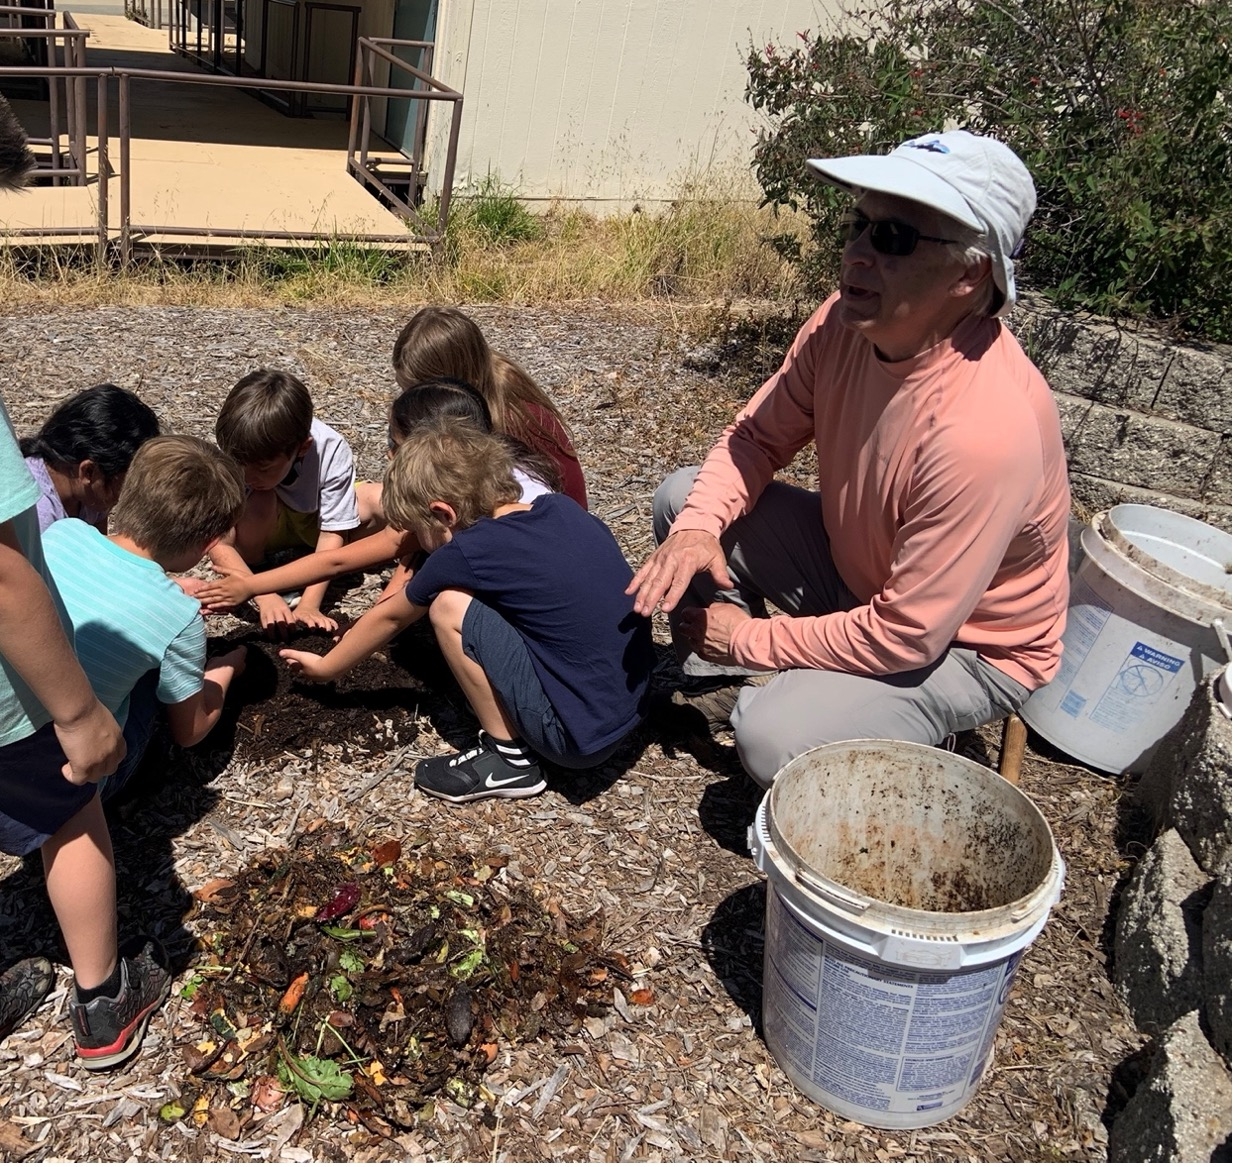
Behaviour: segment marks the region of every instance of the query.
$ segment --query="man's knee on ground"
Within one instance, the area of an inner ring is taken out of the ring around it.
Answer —
[[[652,509],[654,533],[657,543],[664,542],[671,525],[682,509],[700,467],[693,466],[679,469],[666,477],[655,492]]]
[[[776,716],[776,705],[767,699],[768,695],[766,689],[743,689],[730,719],[740,760],[748,774],[761,787],[767,789],[772,786],[775,775],[785,761],[785,727]]]

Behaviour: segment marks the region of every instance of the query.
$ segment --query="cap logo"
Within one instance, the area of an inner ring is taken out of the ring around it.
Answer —
[[[904,145],[914,148],[942,154],[950,154],[950,149],[938,139],[933,138],[907,141]]]

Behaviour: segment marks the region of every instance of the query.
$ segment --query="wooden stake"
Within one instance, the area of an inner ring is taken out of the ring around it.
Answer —
[[[1012,784],[1019,784],[1021,771],[1027,743],[1027,730],[1024,722],[1016,713],[1012,713],[1005,719],[998,769],[1001,776]]]

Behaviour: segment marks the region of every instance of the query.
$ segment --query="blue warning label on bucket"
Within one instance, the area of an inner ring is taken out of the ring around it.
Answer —
[[[1184,664],[1184,660],[1137,640],[1114,675],[1108,688],[1090,715],[1090,720],[1114,733],[1137,727],[1151,705],[1155,705],[1170,688],[1173,680]]]
[[[1060,704],[1061,710],[1069,716],[1076,718],[1086,705],[1087,699],[1081,694],[1071,689],[1062,700]]]

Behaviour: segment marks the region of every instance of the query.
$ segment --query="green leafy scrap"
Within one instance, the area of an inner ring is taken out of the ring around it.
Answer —
[[[338,1003],[343,1004],[353,995],[353,988],[347,977],[341,973],[330,978],[329,987],[332,995]]]
[[[354,1086],[353,1078],[334,1059],[309,1056],[298,1058],[292,1056],[285,1047],[281,1047],[282,1059],[279,1066],[278,1074],[281,1084],[294,1091],[307,1103],[315,1105],[321,1101],[341,1101],[351,1096]]]

